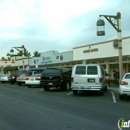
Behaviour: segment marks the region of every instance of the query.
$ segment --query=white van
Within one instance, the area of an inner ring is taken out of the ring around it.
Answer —
[[[71,79],[71,89],[73,90],[73,94],[75,95],[79,92],[77,91],[80,90],[98,91],[102,94],[104,93],[104,89],[106,92],[107,88],[106,77],[106,73],[103,67],[97,64],[77,64],[79,65],[75,65],[72,72]]]

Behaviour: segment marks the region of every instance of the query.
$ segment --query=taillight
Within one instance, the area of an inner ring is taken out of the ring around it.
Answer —
[[[26,77],[26,80],[29,80],[29,77]]]
[[[122,80],[121,85],[128,85],[128,82],[123,81]]]
[[[100,84],[103,80],[102,78],[99,78],[99,79]]]
[[[26,77],[30,77],[32,75],[26,75]]]
[[[34,78],[37,80],[41,80],[41,78]]]
[[[71,77],[71,82],[73,82],[73,77]]]
[[[60,80],[62,83],[63,81],[63,77],[61,75]]]

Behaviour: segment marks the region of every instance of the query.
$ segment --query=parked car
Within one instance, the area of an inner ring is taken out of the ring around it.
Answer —
[[[23,83],[24,85],[27,78],[28,79],[33,73],[33,71],[20,71],[17,75],[16,81],[20,87]]]
[[[119,97],[122,101],[123,100],[125,96],[130,96],[130,73],[126,73],[123,77],[119,87]]]
[[[47,68],[47,70],[46,68],[42,74],[41,79],[41,84],[43,87],[45,91],[47,91],[51,88],[53,87],[55,88],[59,88],[59,87],[64,90],[70,90],[71,83],[70,78],[71,80],[71,72],[72,72],[70,68],[61,68],[63,69],[55,68]]]
[[[35,86],[40,86],[41,87],[40,81],[41,79],[41,73],[36,73],[38,74],[32,74],[30,77],[26,78],[25,83],[28,87]]]
[[[2,83],[9,82],[10,82],[10,74],[3,74],[0,79],[0,80]]]
[[[102,94],[104,93],[104,89],[106,92],[107,88],[106,77],[107,75],[103,67],[97,64],[82,64],[78,65],[75,65],[73,68],[71,78],[71,89],[73,90],[73,94],[77,96],[78,90],[83,91],[98,91]]]

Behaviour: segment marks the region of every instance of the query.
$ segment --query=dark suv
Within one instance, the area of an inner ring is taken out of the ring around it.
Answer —
[[[48,68],[44,70],[41,77],[41,84],[43,87],[45,91],[47,91],[51,88],[53,87],[57,88],[59,87],[64,90],[70,90],[71,83],[70,78],[71,80],[71,71],[72,73],[71,69],[67,68],[61,68],[63,69],[55,68]]]

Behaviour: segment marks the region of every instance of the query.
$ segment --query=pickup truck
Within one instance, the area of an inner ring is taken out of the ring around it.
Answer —
[[[66,90],[66,91],[70,90],[71,84],[71,74],[72,70],[69,68],[48,68],[44,70],[41,76],[41,80],[40,82],[43,87],[45,91],[49,91],[50,89],[50,88],[54,87],[55,88],[59,88],[59,86],[62,90]]]

